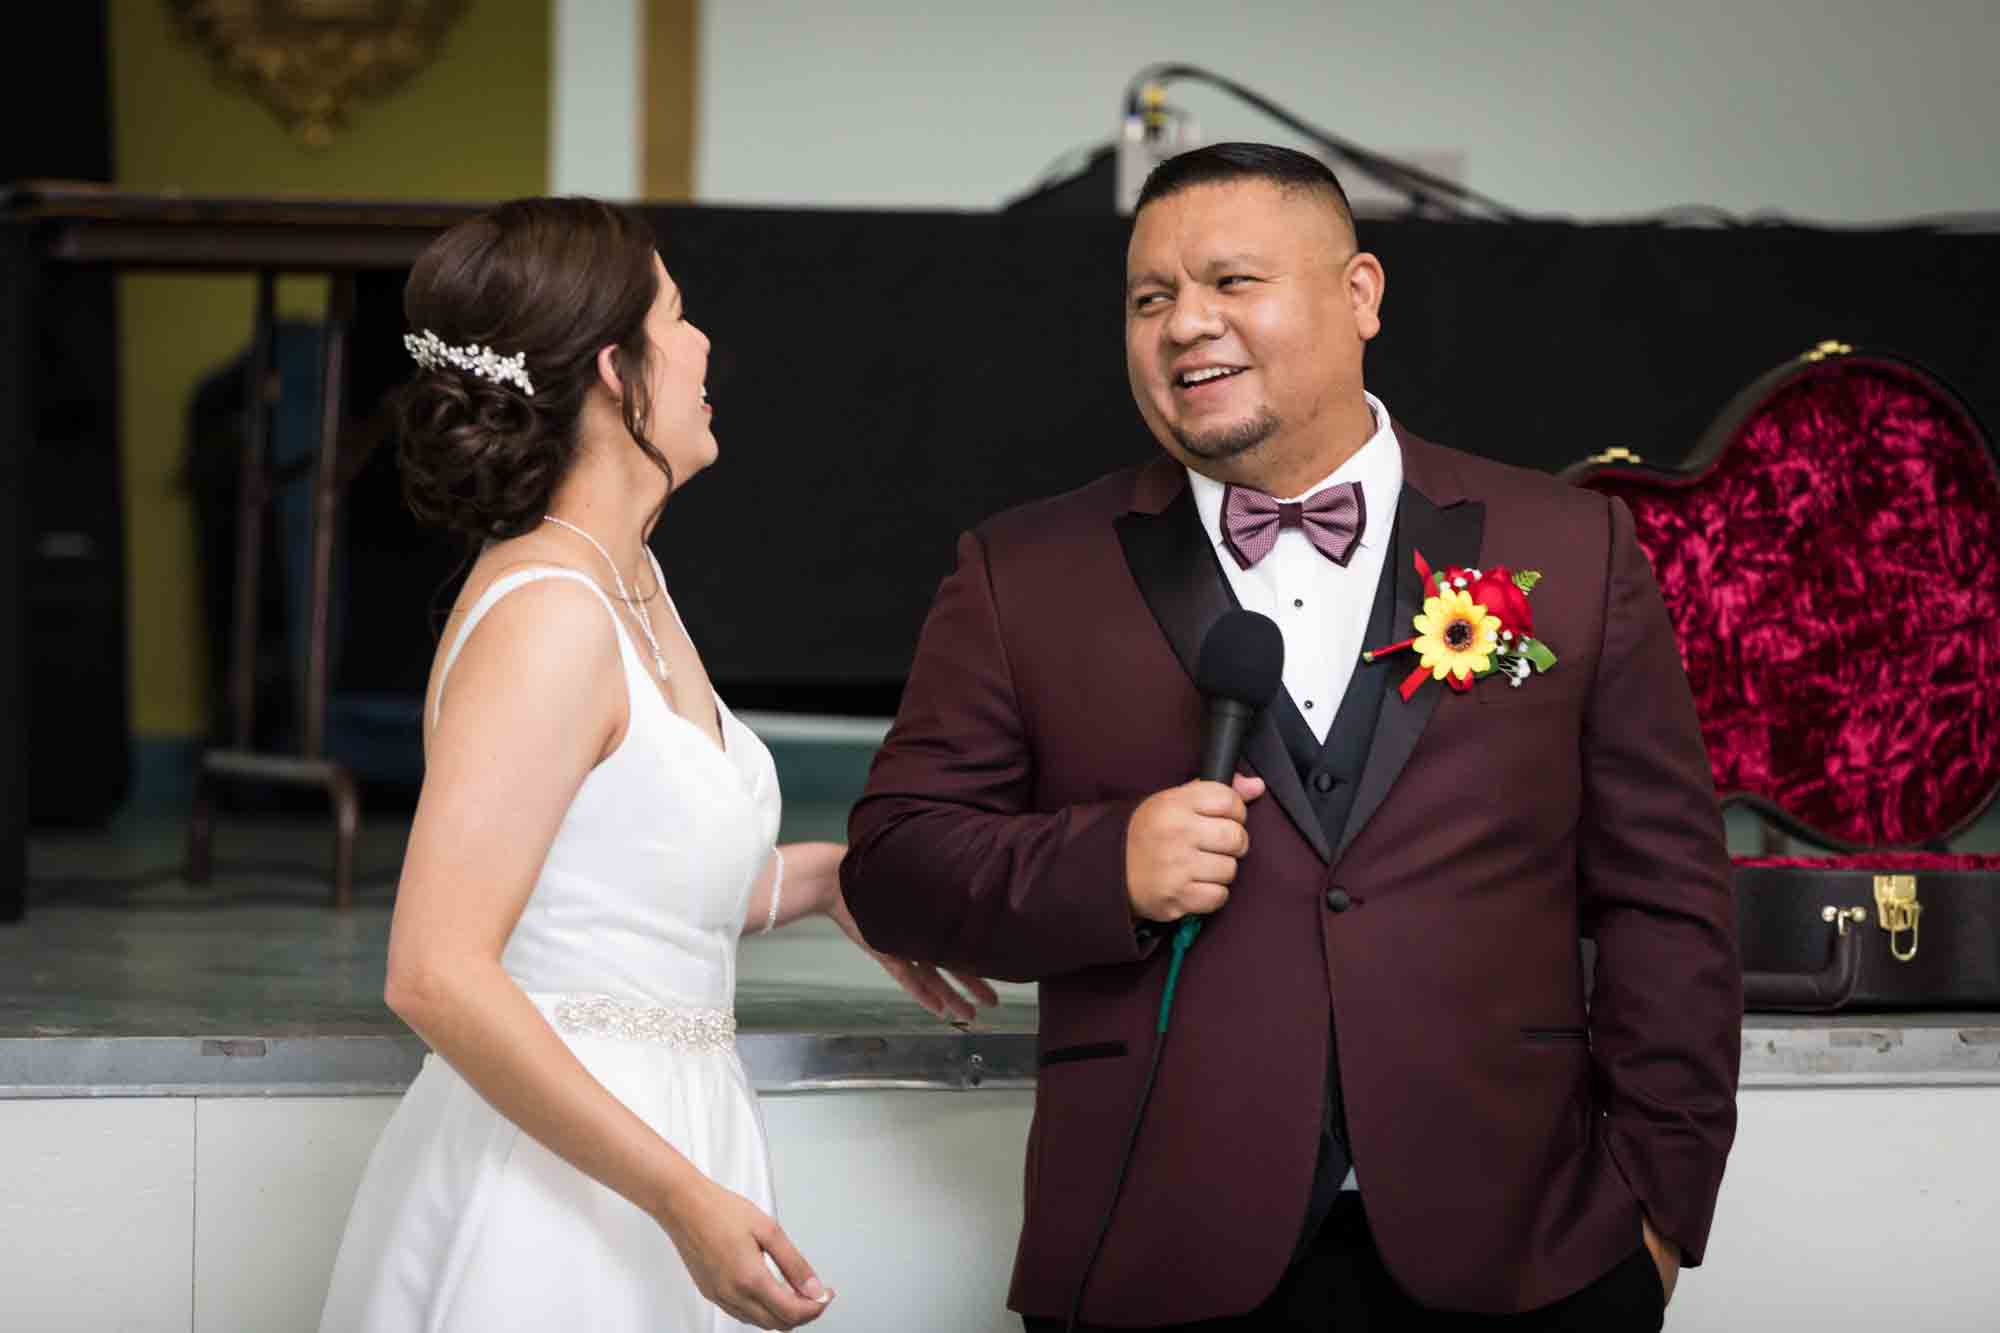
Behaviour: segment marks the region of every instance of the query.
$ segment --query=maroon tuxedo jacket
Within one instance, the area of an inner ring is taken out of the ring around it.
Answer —
[[[1407,701],[1388,689],[1345,831],[1330,846],[1268,713],[1245,741],[1244,762],[1270,789],[1249,807],[1250,846],[1228,900],[1188,955],[1153,1099],[1082,1312],[1086,1322],[1134,1326],[1247,1312],[1274,1289],[1301,1231],[1321,1121],[1331,1008],[1352,1154],[1382,1259],[1411,1296],[1434,1308],[1500,1312],[1544,1305],[1588,1283],[1639,1246],[1641,1209],[1698,1264],[1734,1131],[1742,1004],[1728,866],[1718,804],[1673,635],[1627,510],[1617,501],[1400,434],[1406,471],[1394,532],[1399,638],[1420,606],[1417,551],[1434,567],[1500,564],[1544,573],[1530,600],[1536,631],[1560,662],[1517,688],[1490,677],[1462,695],[1431,681]],[[1180,466],[1165,458],[998,517],[965,536],[924,628],[902,705],[852,817],[842,886],[867,939],[884,952],[1040,985],[1040,1072],[1025,1171],[1025,1215],[1009,1304],[1043,1317],[1065,1314],[1110,1192],[1151,1050],[1168,952],[1136,936],[1124,885],[1125,828],[1139,801],[1192,776],[1203,714],[1191,675],[1202,634],[1232,603]],[[1595,938],[1594,988],[1585,995],[1578,937]],[[1416,662],[1404,653],[1385,664],[1398,681]]]

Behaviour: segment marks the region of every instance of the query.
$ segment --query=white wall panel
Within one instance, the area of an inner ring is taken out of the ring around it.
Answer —
[[[194,1167],[194,1103],[190,1100],[29,1100],[0,1100],[0,1329],[37,1333],[189,1333]]]
[[[195,1214],[194,1333],[309,1333],[316,1330],[338,1243],[364,1165],[398,1097],[200,1099],[197,1105],[197,1204]]]

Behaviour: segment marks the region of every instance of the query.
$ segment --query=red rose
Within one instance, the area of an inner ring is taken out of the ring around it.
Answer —
[[[1512,631],[1517,638],[1533,637],[1533,620],[1528,597],[1513,580],[1513,572],[1503,566],[1483,570],[1480,578],[1472,582],[1468,592],[1474,602],[1484,607],[1489,614],[1499,617],[1504,629]]]

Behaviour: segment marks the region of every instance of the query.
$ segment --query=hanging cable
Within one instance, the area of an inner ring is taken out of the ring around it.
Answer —
[[[1330,155],[1409,197],[1413,210],[1431,209],[1445,216],[1465,216],[1478,211],[1499,220],[1520,221],[1524,216],[1504,203],[1409,163],[1375,153],[1308,122],[1269,99],[1228,78],[1188,63],[1162,63],[1143,68],[1128,86],[1125,99],[1126,117],[1140,119],[1150,133],[1157,133],[1172,110],[1163,101],[1166,84],[1177,81],[1204,83],[1228,93],[1324,148]]]

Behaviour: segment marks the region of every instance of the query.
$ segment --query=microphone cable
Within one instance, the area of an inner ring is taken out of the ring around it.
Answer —
[[[1129,1128],[1116,1177],[1069,1310],[1065,1324],[1066,1333],[1074,1333],[1089,1278],[1109,1232],[1156,1080],[1178,982],[1186,953],[1203,926],[1205,917],[1190,915],[1180,921],[1171,945],[1171,959],[1157,1018],[1155,1039],[1143,1088]]]
[[[1258,613],[1239,609],[1224,614],[1207,629],[1196,661],[1195,682],[1208,707],[1197,766],[1200,780],[1230,783],[1247,730],[1281,687],[1284,650],[1282,633],[1274,621]],[[1130,1125],[1111,1191],[1073,1296],[1065,1325],[1066,1333],[1074,1333],[1089,1280],[1109,1232],[1155,1086],[1185,957],[1206,922],[1205,914],[1184,914],[1175,929],[1146,1076]]]
[[[1160,63],[1143,68],[1128,86],[1125,102],[1127,117],[1145,117],[1149,90],[1179,79],[1207,84],[1228,93],[1327,150],[1341,160],[1408,195],[1414,211],[1433,205],[1449,217],[1482,210],[1498,220],[1521,221],[1525,216],[1504,203],[1414,165],[1375,153],[1310,123],[1238,82],[1189,63]]]

